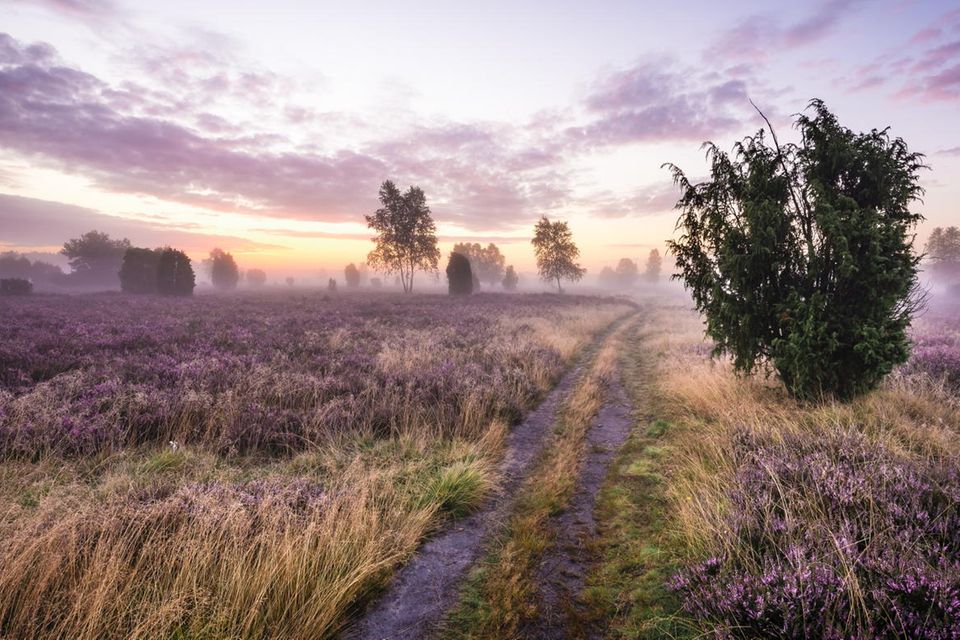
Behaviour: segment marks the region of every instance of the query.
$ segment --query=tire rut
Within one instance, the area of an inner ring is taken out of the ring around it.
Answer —
[[[411,640],[427,636],[456,601],[463,576],[481,554],[484,540],[507,519],[513,507],[514,495],[542,449],[562,403],[608,336],[631,316],[627,316],[615,322],[591,342],[577,359],[577,364],[565,374],[538,407],[508,433],[504,456],[500,468],[502,478],[499,491],[478,510],[469,516],[453,523],[424,542],[408,563],[400,567],[386,589],[359,620],[341,635],[342,640]]]
[[[600,631],[591,625],[579,602],[592,561],[589,542],[595,539],[597,526],[594,511],[597,495],[604,481],[613,458],[629,436],[635,420],[632,404],[619,380],[619,374],[615,374],[607,384],[604,401],[586,437],[586,450],[577,488],[566,510],[550,519],[557,536],[553,545],[543,554],[537,568],[538,598],[538,618],[524,626],[522,637],[540,640],[592,639],[602,637]]]

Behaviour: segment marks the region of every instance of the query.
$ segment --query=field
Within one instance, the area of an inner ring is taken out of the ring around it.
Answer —
[[[913,326],[914,355],[876,391],[849,402],[804,403],[790,398],[774,377],[736,377],[725,360],[711,360],[700,319],[678,295],[637,300],[545,295],[416,296],[274,292],[177,300],[113,295],[37,296],[0,305],[0,384],[0,638],[83,638],[363,638],[960,637],[960,324],[955,306],[934,304]]]
[[[583,345],[631,307],[597,299],[548,296],[476,296],[466,302],[446,297],[346,296],[263,294],[177,300],[117,296],[37,297],[0,305],[2,386],[0,408],[0,635],[7,637],[128,638],[325,637],[341,627],[349,611],[380,586],[432,528],[478,505],[498,480],[495,464],[506,428],[523,416],[556,380]]]

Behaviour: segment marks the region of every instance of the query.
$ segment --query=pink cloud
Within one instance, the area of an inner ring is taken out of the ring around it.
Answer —
[[[170,245],[192,252],[204,252],[215,246],[237,251],[251,251],[281,247],[251,241],[240,237],[191,231],[191,225],[171,225],[169,220],[161,218],[155,222],[110,216],[88,208],[56,202],[4,194],[0,194],[0,225],[4,229],[2,244],[8,247],[39,247],[56,246],[93,228],[118,237],[127,237],[137,246],[159,246]]]

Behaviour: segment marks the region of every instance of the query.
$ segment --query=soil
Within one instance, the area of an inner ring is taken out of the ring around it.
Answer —
[[[570,501],[568,508],[551,519],[551,525],[556,532],[555,544],[544,554],[537,568],[539,591],[537,599],[539,618],[525,627],[523,637],[547,640],[602,637],[601,633],[587,624],[588,617],[580,609],[578,597],[585,585],[585,579],[592,560],[589,543],[596,536],[595,502],[612,460],[629,435],[635,420],[631,404],[618,378],[614,377],[608,385],[605,401],[587,434],[585,456],[576,490]]]
[[[559,408],[581,374],[584,364],[590,361],[597,347],[609,333],[603,333],[579,359],[580,364],[567,373],[535,410],[507,436],[506,451],[501,467],[501,489],[476,512],[445,529],[425,542],[411,560],[399,570],[380,598],[373,603],[362,618],[342,635],[345,640],[405,640],[425,637],[435,630],[444,613],[454,605],[459,594],[459,586],[468,569],[482,553],[484,539],[506,521],[513,507],[513,496],[543,447],[546,436],[553,426]]]

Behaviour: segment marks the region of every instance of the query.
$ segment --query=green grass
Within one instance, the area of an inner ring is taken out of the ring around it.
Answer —
[[[645,352],[642,337],[639,332],[626,341],[629,346],[620,358],[622,381],[639,415],[645,415],[635,425],[629,438],[616,457],[598,496],[596,511],[599,534],[595,544],[599,559],[590,576],[584,598],[590,607],[590,617],[604,623],[607,638],[625,639],[648,638],[682,638],[695,636],[689,620],[680,612],[678,599],[666,588],[666,582],[675,569],[680,545],[670,534],[663,492],[667,478],[665,465],[670,459],[671,423],[661,419],[649,419],[645,414],[656,413],[657,400],[653,380],[652,357]]]

